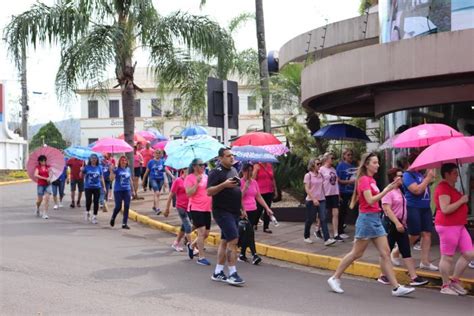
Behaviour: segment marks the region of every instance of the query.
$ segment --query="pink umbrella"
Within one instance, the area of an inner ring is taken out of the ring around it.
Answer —
[[[449,138],[457,137],[461,137],[464,135],[449,126],[442,124],[438,124],[432,123],[430,124],[422,124],[408,129],[399,135],[393,143],[393,146],[397,148],[405,148],[426,147]]]
[[[137,133],[135,133],[133,138],[135,143],[147,143],[148,141],[144,137]],[[125,137],[123,133],[119,135],[118,138],[124,140],[124,136]]]
[[[155,139],[156,139],[156,135],[151,132],[147,131],[140,131],[137,133],[135,133],[141,136],[147,140],[147,141],[151,141]]]
[[[31,153],[28,159],[27,166],[27,171],[28,175],[33,181],[37,182],[37,178],[34,177],[35,170],[38,165],[38,157],[42,155],[46,156],[47,160],[46,164],[49,166],[52,173],[52,177],[51,182],[59,178],[63,171],[65,165],[65,161],[63,153],[59,150],[55,148],[49,146],[45,146],[37,149]]]
[[[169,141],[162,141],[155,143],[152,147],[152,148],[162,150],[164,150],[165,147],[168,142]]]
[[[98,140],[95,144],[91,149],[94,151],[102,153],[113,153],[111,154],[118,153],[129,152],[133,151],[133,148],[127,143],[124,140],[110,137],[111,138],[105,138]]]

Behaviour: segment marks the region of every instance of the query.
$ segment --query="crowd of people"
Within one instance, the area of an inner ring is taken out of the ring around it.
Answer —
[[[314,235],[329,247],[348,240],[346,217],[350,211],[357,217],[352,250],[343,259],[328,283],[333,292],[343,293],[340,279],[345,270],[356,260],[362,257],[370,241],[374,244],[380,255],[381,274],[377,281],[391,286],[393,296],[404,296],[414,291],[413,287],[398,284],[393,267],[402,265],[401,256],[410,276],[409,286],[423,286],[429,282],[417,275],[415,262],[411,255],[411,248],[420,240],[422,257],[418,268],[433,271],[440,270],[443,281],[441,294],[466,295],[458,279],[469,265],[474,268],[474,251],[471,238],[466,228],[468,208],[468,196],[462,194],[454,187],[459,175],[455,164],[445,164],[441,169],[441,179],[432,196],[430,186],[434,183],[436,175],[433,169],[423,173],[407,170],[417,155],[409,155],[405,169],[393,168],[388,170],[389,185],[380,191],[374,178],[379,168],[378,156],[373,153],[363,154],[357,167],[353,161],[353,150],[345,149],[337,167],[333,166],[333,154],[329,153],[310,160],[307,173],[303,179],[306,196],[306,219],[304,227],[304,242],[313,244],[311,229],[315,226]],[[188,168],[173,170],[165,166],[164,152],[147,147],[140,152],[135,148],[133,174],[125,156],[120,157],[117,164],[109,153],[101,160],[94,153],[86,163],[74,158],[69,159],[61,177],[51,183],[51,173],[45,156],[40,156],[35,174],[37,181],[37,214],[46,220],[50,193],[54,198],[54,208],[62,207],[65,183],[71,183],[71,208],[81,207],[82,192],[86,193],[84,220],[96,224],[99,207],[107,212],[107,202],[112,192],[115,205],[110,221],[113,228],[118,213],[123,209],[122,229],[130,229],[127,223],[131,199],[138,196],[137,188],[141,178],[143,190],[153,189],[153,212],[160,214],[160,196],[165,182],[169,183],[170,191],[163,214],[169,217],[171,205],[175,207],[183,225],[172,246],[176,251],[186,251],[190,259],[197,257],[196,262],[201,265],[211,265],[204,246],[210,231],[212,217],[221,230],[221,241],[212,280],[236,285],[245,283],[237,272],[236,261],[251,262],[257,266],[263,259],[256,252],[254,232],[263,219],[263,232],[270,234],[269,224],[273,214],[271,203],[278,192],[271,163],[243,164],[238,172],[234,167],[234,157],[229,147],[219,150],[217,165],[209,171],[207,164],[197,157]],[[434,228],[440,237],[441,260],[438,267],[430,261],[431,236]],[[454,273],[450,275],[456,250],[461,254],[454,267]],[[436,208],[433,226],[432,201]],[[191,234],[194,230],[198,236],[193,239]],[[42,202],[45,210],[39,214]],[[332,224],[332,238],[328,225]],[[251,261],[246,255],[250,249]],[[229,273],[223,272],[226,264]]]

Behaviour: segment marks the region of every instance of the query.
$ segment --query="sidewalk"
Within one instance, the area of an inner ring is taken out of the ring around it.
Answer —
[[[257,251],[262,255],[286,261],[319,268],[334,270],[342,257],[352,249],[352,238],[329,247],[324,246],[323,241],[316,241],[313,234],[311,238],[316,242],[312,244],[303,243],[303,223],[285,222],[280,222],[279,227],[274,227],[270,224],[273,234],[263,233],[261,225],[256,232]],[[132,209],[142,216],[139,221],[150,226],[170,232],[176,232],[181,223],[175,209],[171,209],[168,219],[162,215],[156,216],[152,210],[152,196],[150,192],[142,192],[138,194],[145,200],[132,201]],[[347,273],[370,278],[376,278],[379,274],[378,255],[374,246],[370,245],[361,261],[357,261],[348,269]],[[439,272],[428,271],[417,269],[419,275],[430,279],[432,284],[441,285]],[[474,294],[474,269],[467,268],[463,278],[464,283]],[[216,244],[220,232],[218,226],[213,222],[211,228],[211,237],[209,243]],[[438,265],[440,257],[438,245],[433,245],[430,256],[434,264]],[[401,282],[409,282],[405,268],[396,268],[397,276]],[[161,197],[160,208],[164,210],[168,194],[164,193]],[[420,251],[412,250],[412,254],[419,265]],[[347,233],[353,237],[354,226],[348,226]],[[131,218],[137,220],[136,216],[132,213]],[[155,221],[163,222],[165,225],[160,224]]]

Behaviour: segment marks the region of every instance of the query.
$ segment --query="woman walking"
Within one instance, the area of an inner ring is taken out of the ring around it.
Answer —
[[[52,182],[52,191],[54,203],[53,209],[56,210],[63,207],[62,203],[65,193],[64,193],[67,176],[67,165],[65,165],[65,166],[62,173],[58,179]],[[58,198],[58,194],[59,196],[59,201]]]
[[[42,213],[42,219],[49,219],[47,214],[49,205],[49,199],[52,192],[51,185],[51,178],[52,174],[49,165],[47,165],[47,157],[41,154],[38,158],[38,164],[34,172],[34,176],[37,180],[37,192],[36,211],[35,213],[39,218],[40,214],[40,206],[44,200],[44,209]]]
[[[144,160],[142,155],[138,150],[138,148],[136,144],[134,147],[134,160],[133,164],[134,170],[133,182],[134,190],[134,194],[133,199],[138,199],[138,191],[139,179],[142,178],[142,170],[143,162]]]
[[[257,202],[265,210],[266,214],[269,218],[274,214],[265,201],[260,192],[258,184],[256,180],[252,179],[253,171],[253,164],[244,164],[242,168],[241,190],[242,192],[242,208],[247,213],[248,221],[250,222],[250,226],[243,243],[241,246],[241,252],[238,259],[243,262],[247,262],[246,252],[247,248],[250,248],[252,256],[252,264],[258,265],[262,260],[256,251],[255,238],[253,227],[257,226],[260,216],[259,212],[257,210]]]
[[[462,194],[454,188],[459,176],[458,168],[455,164],[450,163],[442,165],[441,170],[441,175],[443,179],[436,188],[434,195],[436,208],[435,223],[435,228],[439,235],[440,241],[440,248],[441,258],[439,266],[443,282],[441,290],[441,294],[458,295],[466,295],[467,291],[461,286],[459,280],[471,260],[474,260],[474,250],[472,240],[466,228],[467,220],[469,196]],[[461,255],[455,265],[451,280],[450,276],[455,254],[458,248]]]
[[[84,179],[84,185],[86,201],[85,222],[91,220],[92,224],[97,224],[97,216],[99,207],[99,203],[101,187],[103,186],[105,187],[103,175],[101,166],[99,164],[99,160],[97,154],[92,154],[89,158],[87,165],[81,169],[81,173]],[[90,215],[90,210],[93,203],[93,215],[91,219]]]
[[[154,153],[154,158],[149,161],[144,175],[144,179],[150,176],[150,183],[152,188],[154,192],[153,209],[157,216],[162,213],[159,206],[160,198],[161,191],[164,183],[164,173],[166,172],[164,163],[166,162],[163,158],[163,152],[160,150],[156,150]],[[142,183],[143,187],[145,185]]]
[[[115,205],[113,213],[110,221],[110,225],[114,228],[116,217],[122,208],[123,203],[123,214],[122,229],[131,229],[127,224],[128,220],[129,210],[132,192],[133,192],[133,184],[131,180],[131,171],[128,165],[128,161],[125,156],[121,156],[117,167],[110,165],[110,173],[111,181],[115,180],[114,185],[114,199]]]
[[[278,192],[276,182],[274,177],[273,168],[271,163],[259,163],[254,166],[253,175],[253,179],[256,180],[259,187],[260,193],[268,207],[271,208],[272,200],[278,196]],[[259,215],[259,219],[263,215],[263,231],[266,233],[273,233],[269,228],[270,218],[266,211],[265,213],[262,204],[257,204],[257,211]],[[257,230],[257,224],[254,229]]]
[[[100,196],[100,207],[102,208],[103,212],[108,212],[108,207],[107,203],[110,189],[111,189],[110,170],[110,165],[109,161],[105,158],[101,160],[101,165],[104,181],[104,187],[101,187]]]
[[[194,159],[189,168],[189,173],[185,179],[184,184],[189,201],[188,210],[190,211],[193,224],[196,229],[197,237],[194,242],[188,244],[188,254],[191,260],[194,256],[194,246],[199,250],[199,257],[196,263],[203,265],[208,265],[212,264],[205,258],[204,244],[209,234],[211,223],[211,205],[212,201],[211,197],[207,195],[207,183],[208,177],[204,172],[206,166],[201,159]]]
[[[332,291],[339,293],[343,293],[340,279],[345,270],[356,260],[362,257],[370,241],[376,246],[381,258],[380,264],[382,269],[385,273],[392,287],[392,295],[397,296],[404,296],[414,291],[414,288],[405,287],[399,284],[396,278],[390,258],[390,252],[385,230],[383,227],[380,215],[381,210],[378,202],[386,195],[400,184],[401,179],[397,178],[380,192],[373,177],[377,173],[379,166],[378,158],[376,154],[372,153],[367,153],[362,156],[360,165],[357,171],[356,177],[355,190],[351,200],[351,208],[355,206],[357,199],[359,203],[359,216],[356,223],[355,241],[351,252],[346,255],[339,264],[333,276],[328,279],[328,283]]]
[[[411,280],[409,284],[412,286],[419,286],[427,284],[428,281],[418,276],[415,267],[415,262],[411,255],[411,252],[409,238],[407,230],[407,217],[406,200],[400,188],[401,184],[400,182],[396,182],[396,187],[382,198],[382,205],[385,215],[384,222],[388,235],[388,240],[390,251],[392,251],[396,243],[402,256]],[[389,170],[387,174],[389,182],[394,182],[396,178],[402,178],[403,174],[402,170],[398,168],[393,168]],[[383,284],[390,284],[388,278],[382,274],[377,281]]]
[[[318,159],[311,159],[308,165],[308,173],[305,174],[304,179],[305,190],[307,195],[306,198],[306,216],[304,232],[304,242],[309,243],[313,243],[310,237],[311,232],[310,231],[312,226],[316,219],[317,215],[319,215],[319,219],[323,234],[324,244],[327,246],[333,245],[336,241],[330,237],[326,219],[326,205],[325,196],[323,188],[323,178],[319,172],[321,161]]]

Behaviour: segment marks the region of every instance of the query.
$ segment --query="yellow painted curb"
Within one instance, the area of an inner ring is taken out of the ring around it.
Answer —
[[[30,182],[33,180],[29,179],[23,179],[19,180],[14,180],[10,181],[0,182],[0,186],[7,185],[17,184]]]
[[[322,255],[273,246],[261,243],[256,243],[257,252],[264,256],[305,266],[335,271],[341,260],[341,258]],[[376,264],[358,261],[354,261],[344,273],[367,278],[375,279],[380,275],[381,271],[380,266]],[[180,227],[167,224],[153,219],[147,216],[141,215],[134,211],[130,210],[130,217],[132,220],[146,224],[153,228],[165,231],[174,234],[179,233]],[[422,277],[429,278],[431,282],[441,286],[441,280],[440,276],[431,272],[418,270],[417,274]],[[400,268],[395,268],[395,273],[398,280],[404,284],[408,284],[410,280],[406,269]],[[220,241],[220,234],[211,231],[206,241],[207,244],[217,246]],[[474,279],[461,278],[462,283],[471,294],[474,294]]]

